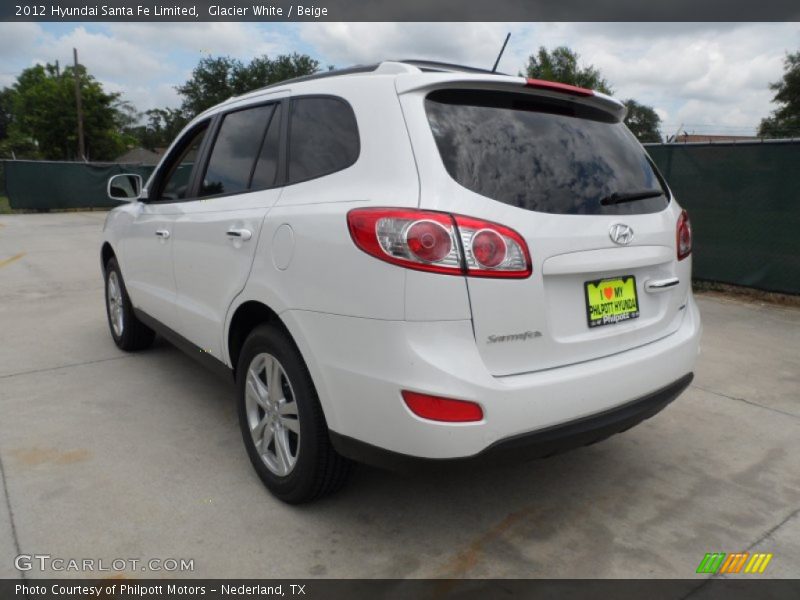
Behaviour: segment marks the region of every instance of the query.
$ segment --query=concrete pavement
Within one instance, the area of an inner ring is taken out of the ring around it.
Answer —
[[[289,507],[273,499],[256,478],[241,443],[231,387],[165,342],[135,356],[118,351],[107,332],[98,255],[103,213],[0,215],[0,456],[4,471],[0,501],[0,577],[19,576],[12,563],[18,553],[82,559],[194,559],[194,570],[182,576],[219,577],[691,577],[706,552],[762,551],[775,553],[764,577],[800,577],[800,310],[747,303],[716,295],[698,296],[705,327],[702,353],[692,387],[659,416],[600,444],[532,463],[432,475],[398,475],[361,467],[343,493],[309,506]],[[127,568],[121,573],[130,577],[182,575]],[[33,570],[30,579],[55,574]],[[91,573],[62,573],[85,578]]]

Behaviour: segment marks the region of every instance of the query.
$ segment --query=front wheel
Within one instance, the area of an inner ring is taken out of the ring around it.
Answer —
[[[105,293],[106,309],[110,331],[114,341],[119,348],[126,351],[133,351],[145,349],[151,345],[155,336],[154,331],[139,321],[135,316],[131,302],[126,290],[119,266],[115,258],[111,258],[106,264],[105,271]]]
[[[242,349],[237,370],[238,412],[244,443],[253,466],[266,487],[278,498],[290,504],[297,504],[313,500],[337,491],[345,483],[352,464],[335,451],[331,445],[325,420],[314,386],[302,357],[288,334],[272,323],[258,326],[249,336]]]

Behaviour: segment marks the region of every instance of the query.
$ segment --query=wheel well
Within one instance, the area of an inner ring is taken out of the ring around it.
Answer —
[[[249,333],[257,326],[263,323],[268,322],[277,324],[288,333],[285,326],[275,312],[267,306],[257,301],[248,301],[238,307],[231,321],[228,338],[228,349],[232,367],[235,375],[236,369],[241,349]]]
[[[105,242],[102,247],[101,251],[101,255],[102,265],[104,269],[108,262],[111,258],[115,258],[115,254],[111,246],[108,242]]]

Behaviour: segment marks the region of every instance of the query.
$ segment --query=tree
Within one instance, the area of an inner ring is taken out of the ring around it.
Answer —
[[[5,140],[8,136],[12,118],[13,92],[10,88],[5,88],[0,91],[0,141]]]
[[[763,119],[760,124],[758,132],[760,136],[769,138],[792,137],[800,137],[800,51],[793,54],[787,54],[784,63],[784,74],[781,81],[770,83],[769,88],[776,93],[772,101],[780,106],[772,112],[771,116]]]
[[[564,83],[595,90],[608,94],[612,93],[611,86],[601,75],[598,69],[591,65],[581,67],[578,63],[580,56],[569,48],[564,46],[557,47],[550,51],[541,46],[536,55],[529,56],[526,74],[528,78],[540,79]]]
[[[33,66],[23,71],[11,88],[7,88],[2,93],[10,95],[11,116],[4,147],[7,153],[23,147],[25,157],[58,160],[78,159],[77,152],[77,118],[74,82],[77,74],[81,92],[84,120],[85,145],[87,157],[96,160],[111,160],[121,153],[131,139],[121,131],[122,112],[118,94],[104,92],[101,84],[88,74],[83,66],[69,67],[61,73],[55,64]]]
[[[265,55],[255,58],[246,64],[239,60],[231,57],[209,57],[202,59],[194,70],[190,79],[176,89],[183,98],[182,108],[185,118],[190,119],[207,109],[235,95],[239,95],[289,78],[313,74],[319,70],[319,62],[306,55],[295,53],[289,55],[280,55],[274,60]]]
[[[613,91],[611,85],[593,65],[579,66],[580,55],[564,45],[549,51],[544,47],[540,47],[536,55],[529,56],[525,75],[530,78],[559,82],[599,91],[611,95]],[[624,102],[628,109],[625,122],[640,142],[661,142],[661,135],[659,129],[661,121],[653,108],[630,99]]]
[[[624,122],[641,143],[650,142],[662,142],[660,130],[661,120],[653,108],[639,103],[632,99],[623,101],[628,110]]]
[[[34,157],[38,156],[38,150],[32,140],[16,131],[13,126],[14,118],[13,110],[14,100],[14,90],[11,88],[3,88],[0,92],[0,158],[11,158]],[[0,186],[0,193],[2,189]]]
[[[143,115],[138,115],[137,123],[144,117],[146,119],[144,124],[136,124],[127,130],[138,142],[140,146],[152,150],[169,146],[188,122],[184,112],[178,108],[159,108],[146,111]]]

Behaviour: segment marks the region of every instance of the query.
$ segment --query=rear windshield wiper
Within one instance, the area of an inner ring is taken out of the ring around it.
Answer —
[[[600,200],[600,204],[604,206],[636,201],[663,195],[663,191],[659,189],[648,189],[622,193],[616,192],[604,197]]]

